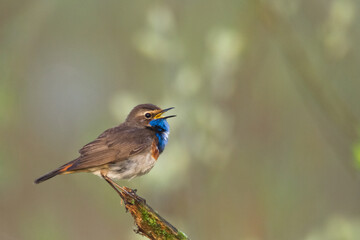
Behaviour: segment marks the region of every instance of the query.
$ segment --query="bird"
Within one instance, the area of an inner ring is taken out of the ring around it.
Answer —
[[[38,184],[56,176],[74,173],[85,172],[92,173],[104,179],[116,190],[116,186],[123,190],[114,180],[129,179],[146,174],[153,168],[159,156],[164,150],[168,142],[170,128],[167,119],[177,115],[163,116],[163,114],[174,107],[162,109],[155,105],[147,103],[135,106],[128,115],[124,122],[117,126],[106,130],[94,140],[82,147],[79,151],[80,156],[35,180],[34,182]]]

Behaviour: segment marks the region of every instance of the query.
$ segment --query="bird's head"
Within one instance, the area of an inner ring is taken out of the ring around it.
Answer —
[[[160,128],[164,125],[168,125],[166,119],[169,118],[174,117],[177,115],[163,116],[162,116],[164,113],[172,109],[173,109],[173,107],[164,109],[162,109],[155,105],[151,104],[140,104],[132,109],[132,110],[129,114],[126,120],[127,123],[140,126],[147,127],[156,128]],[[158,129],[156,130],[160,130],[162,129]]]

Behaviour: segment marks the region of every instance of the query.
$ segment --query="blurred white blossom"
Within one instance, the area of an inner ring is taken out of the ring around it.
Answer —
[[[325,226],[310,233],[304,240],[356,240],[360,239],[360,219],[349,219],[342,217],[331,217],[327,222]]]
[[[330,9],[328,18],[325,24],[324,44],[328,51],[330,55],[334,58],[341,58],[345,56],[348,52],[351,46],[351,43],[349,39],[350,29],[355,17],[355,9],[354,3],[350,0],[333,0]]]
[[[136,47],[141,53],[150,58],[155,60],[164,61],[171,61],[178,58],[181,55],[182,49],[175,35],[175,27],[172,10],[164,5],[161,6],[156,6],[152,7],[148,10],[147,17],[147,26],[143,29],[135,36],[134,41]]]

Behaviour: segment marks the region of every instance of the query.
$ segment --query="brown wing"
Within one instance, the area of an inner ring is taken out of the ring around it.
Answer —
[[[120,126],[106,130],[95,140],[89,143],[79,150],[81,156],[72,163],[74,163],[68,170],[72,171],[96,167],[113,162],[125,160],[131,156],[142,152],[150,148],[152,143],[154,133],[148,129],[129,127],[125,125],[120,125]]]

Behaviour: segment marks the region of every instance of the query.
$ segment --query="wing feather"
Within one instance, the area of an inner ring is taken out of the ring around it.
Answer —
[[[79,170],[89,168],[98,167],[113,162],[126,160],[132,155],[140,153],[145,150],[151,148],[152,141],[154,133],[150,130],[145,128],[136,128],[120,125],[120,126],[106,130],[95,140],[87,144],[79,150],[80,156],[74,163],[70,170]]]

